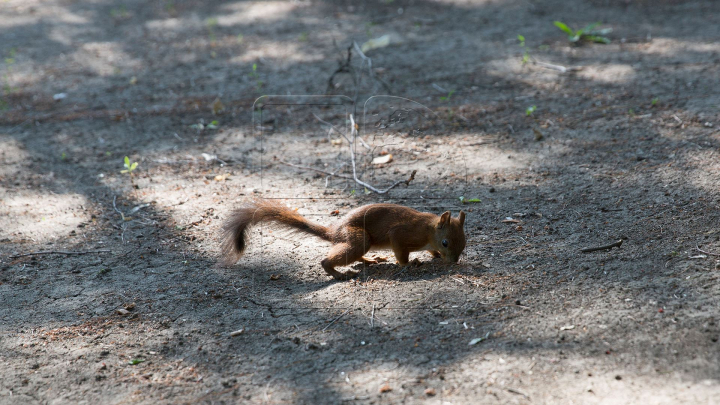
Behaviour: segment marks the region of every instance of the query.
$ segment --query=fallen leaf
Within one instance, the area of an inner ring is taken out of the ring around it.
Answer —
[[[474,345],[488,339],[490,332],[487,332],[485,336],[483,337],[472,339],[469,343],[469,345]]]
[[[392,391],[392,388],[387,384],[384,385],[379,388],[380,393],[384,393]]]
[[[380,156],[373,159],[372,162],[374,164],[385,164],[391,162],[393,158],[392,154],[385,154],[387,155]]]
[[[435,396],[436,394],[436,390],[433,388],[427,388],[425,391],[425,395],[430,396]]]
[[[390,35],[383,35],[383,36],[376,38],[371,39],[362,44],[361,49],[363,53],[365,53],[371,50],[386,47],[389,45],[391,40]]]
[[[282,277],[281,276],[280,274],[275,275],[277,274],[273,274],[270,276],[270,280],[274,280],[272,281],[278,280]]]
[[[575,328],[575,325],[567,325],[562,327],[561,326],[560,331],[568,330],[571,330]]]
[[[215,116],[219,114],[225,110],[225,107],[220,98],[219,97],[215,99],[211,105],[212,112]]]
[[[128,315],[130,312],[127,310],[123,308],[121,308],[116,310],[116,313],[123,316]]]
[[[241,329],[234,331],[230,333],[230,336],[233,337],[237,336],[243,333],[244,333],[244,328],[241,328]]]

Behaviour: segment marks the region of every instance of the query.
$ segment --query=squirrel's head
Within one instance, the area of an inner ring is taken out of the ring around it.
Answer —
[[[446,211],[441,215],[439,220],[435,227],[435,245],[441,256],[445,261],[455,263],[459,261],[460,256],[466,245],[466,241],[464,229],[465,214],[462,210],[456,218],[452,218],[450,211]]]

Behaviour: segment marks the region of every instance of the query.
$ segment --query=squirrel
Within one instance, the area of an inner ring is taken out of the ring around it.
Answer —
[[[339,266],[346,266],[358,261],[368,264],[378,263],[378,260],[363,257],[370,249],[391,248],[399,264],[408,265],[410,252],[427,250],[435,257],[441,257],[447,262],[457,263],[466,245],[464,229],[465,213],[461,210],[456,218],[452,218],[449,210],[439,216],[431,213],[420,212],[408,207],[394,204],[384,203],[365,205],[352,210],[334,225],[326,227],[305,218],[293,210],[275,201],[258,199],[244,204],[233,212],[223,228],[223,254],[226,264],[233,264],[239,260],[245,251],[249,228],[260,222],[268,222],[318,237],[333,244],[325,259],[321,260],[321,265],[326,272],[337,280],[349,280],[360,273],[351,271],[341,272],[334,269]]]

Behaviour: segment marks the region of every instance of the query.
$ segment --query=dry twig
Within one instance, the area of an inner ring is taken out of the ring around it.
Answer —
[[[609,250],[613,248],[614,247],[618,247],[618,248],[622,245],[623,241],[622,239],[608,245],[602,245],[604,246],[586,248],[582,249],[581,252],[586,253],[588,253],[603,250]]]

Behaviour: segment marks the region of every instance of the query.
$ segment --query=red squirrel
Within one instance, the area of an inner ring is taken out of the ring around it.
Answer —
[[[377,260],[363,257],[370,249],[391,248],[399,264],[404,265],[408,264],[410,252],[427,250],[435,257],[441,257],[448,262],[458,262],[466,244],[464,229],[465,214],[462,210],[455,219],[448,210],[439,216],[431,213],[420,212],[405,206],[383,203],[366,205],[352,210],[334,225],[326,227],[306,219],[293,210],[277,202],[270,200],[256,200],[247,203],[233,212],[224,227],[223,255],[227,264],[232,264],[241,258],[244,252],[249,228],[260,222],[269,222],[315,236],[332,243],[332,247],[321,265],[326,272],[337,280],[347,280],[357,276],[357,271],[340,272],[334,269],[339,266],[346,266],[357,261],[369,264],[377,263]]]

